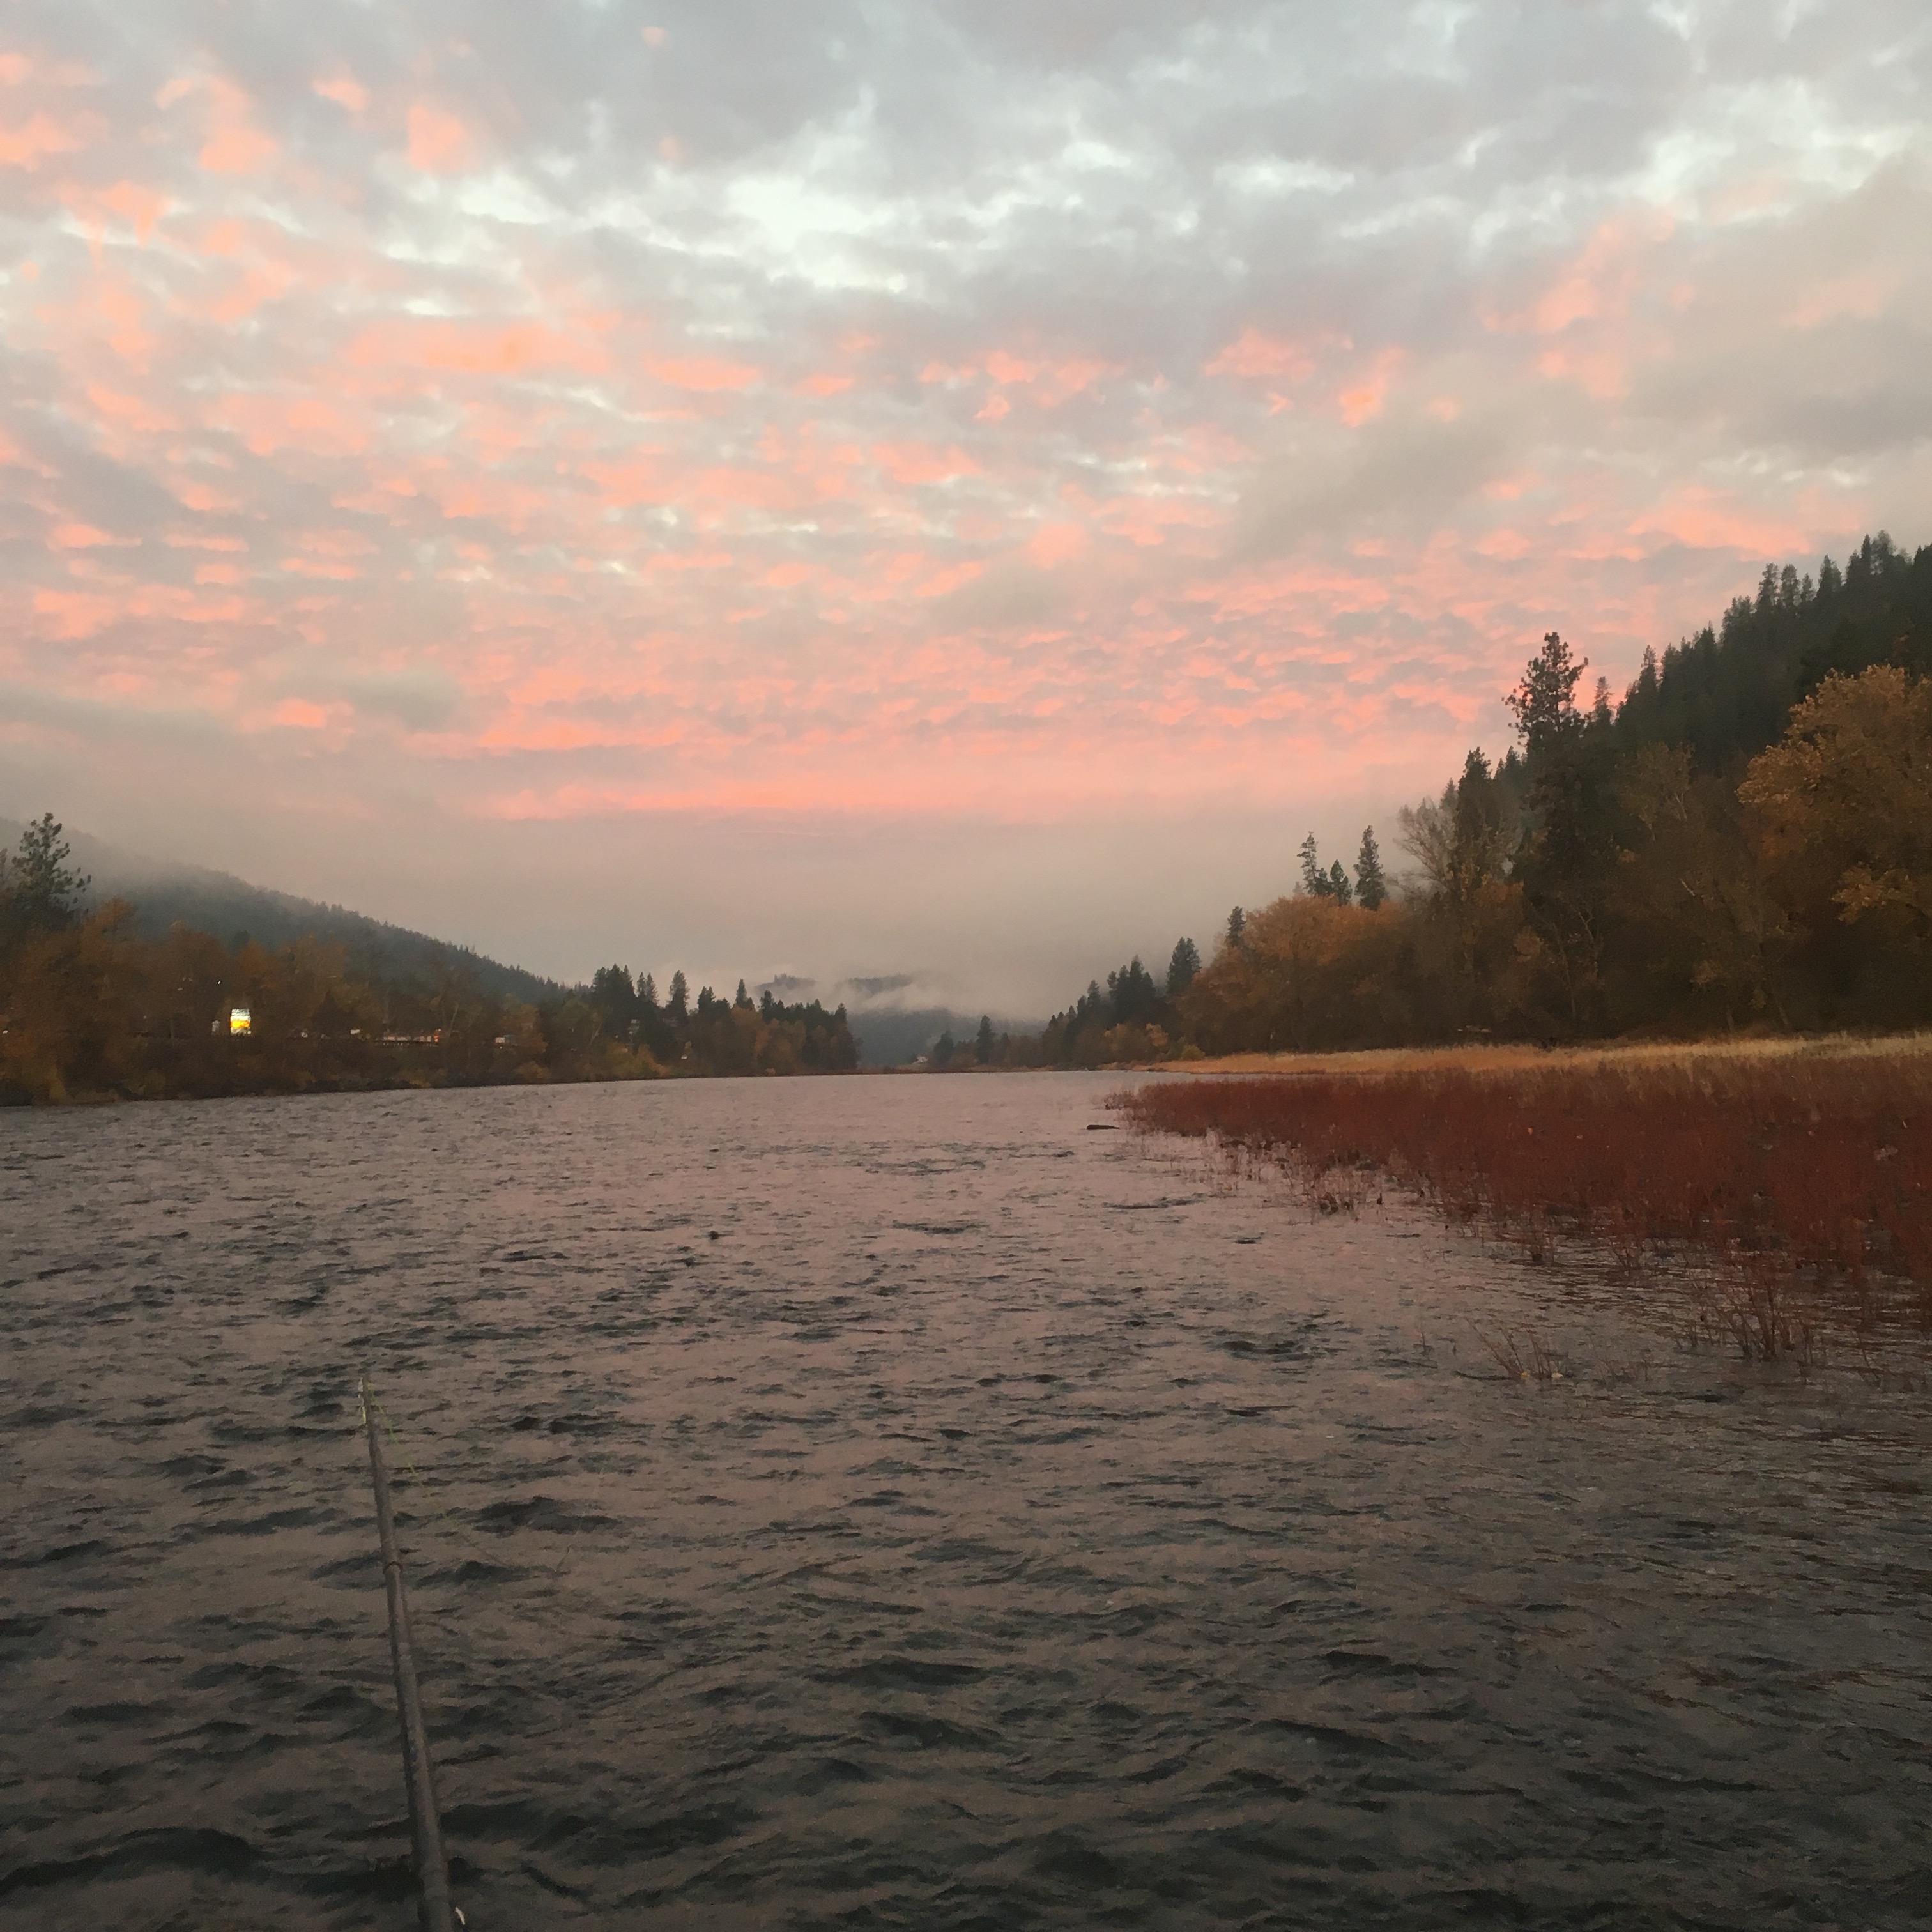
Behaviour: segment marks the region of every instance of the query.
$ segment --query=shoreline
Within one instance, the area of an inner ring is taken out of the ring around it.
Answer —
[[[1246,1053],[1194,1059],[1127,1063],[1094,1070],[1100,1072],[1221,1076],[1291,1077],[1306,1074],[1372,1076],[1440,1073],[1498,1074],[1568,1071],[1578,1068],[1660,1066],[1704,1060],[1768,1062],[1794,1059],[1823,1062],[1865,1058],[1932,1060],[1932,1028],[1885,1034],[1768,1035],[1663,1041],[1618,1041],[1546,1048],[1527,1042],[1368,1048],[1316,1052]]]

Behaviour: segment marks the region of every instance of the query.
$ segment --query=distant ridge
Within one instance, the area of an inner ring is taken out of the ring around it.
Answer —
[[[481,991],[536,1005],[562,998],[564,989],[558,982],[461,946],[344,908],[255,886],[221,871],[150,858],[68,827],[64,835],[72,848],[74,863],[93,877],[88,898],[94,904],[119,896],[135,906],[134,927],[142,936],[158,940],[177,922],[230,944],[242,934],[272,950],[308,936],[344,946],[352,974],[373,983],[426,990],[452,973],[466,974]],[[18,822],[0,818],[0,844],[15,848],[24,827]]]

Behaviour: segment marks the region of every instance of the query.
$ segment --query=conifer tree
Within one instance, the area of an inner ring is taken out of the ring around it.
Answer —
[[[1533,763],[1572,736],[1583,721],[1574,704],[1574,688],[1588,666],[1588,659],[1573,660],[1569,646],[1556,632],[1546,634],[1542,651],[1528,663],[1517,689],[1505,695],[1504,703],[1513,714],[1528,756]]]
[[[1372,824],[1364,830],[1355,867],[1357,901],[1364,908],[1372,912],[1378,910],[1388,896],[1387,883]]]
[[[89,878],[67,865],[71,849],[62,837],[63,826],[49,812],[26,826],[20,841],[17,855],[10,859],[0,853],[0,944],[10,935],[66,930],[79,922],[80,901],[91,884]]]
[[[1198,950],[1192,938],[1183,938],[1177,941],[1171,957],[1166,977],[1166,997],[1171,1000],[1177,1000],[1184,994],[1202,968]]]
[[[1335,898],[1340,904],[1347,905],[1352,902],[1353,894],[1350,880],[1340,861],[1334,861],[1324,882],[1325,896]]]
[[[1311,830],[1298,850],[1301,869],[1301,892],[1307,896],[1327,896],[1330,889],[1330,880],[1321,866],[1316,837]]]
[[[994,1036],[990,1016],[982,1014],[975,1042],[976,1058],[980,1064],[983,1065],[989,1063],[992,1056]]]

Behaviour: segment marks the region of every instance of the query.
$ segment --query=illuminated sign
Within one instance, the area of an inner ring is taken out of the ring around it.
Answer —
[[[252,1032],[251,1010],[245,1006],[236,1006],[231,1009],[229,1016],[229,1030],[231,1036],[248,1036]]]

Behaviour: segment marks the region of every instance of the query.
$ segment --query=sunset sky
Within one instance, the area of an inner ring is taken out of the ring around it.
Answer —
[[[1134,0],[671,5],[526,0],[278,5],[23,0],[0,25],[1,531],[0,806],[434,930],[570,976],[610,959],[703,977],[909,973],[962,1004],[1040,1013],[1136,946],[1153,955],[1289,887],[1302,834],[1349,858],[1364,823],[1441,785],[1469,745],[1508,742],[1499,695],[1547,628],[1560,628],[1620,691],[1641,654],[1712,618],[1772,560],[1810,568],[1882,525],[1908,546],[1932,539],[1932,20],[1923,2],[1270,5]]]

